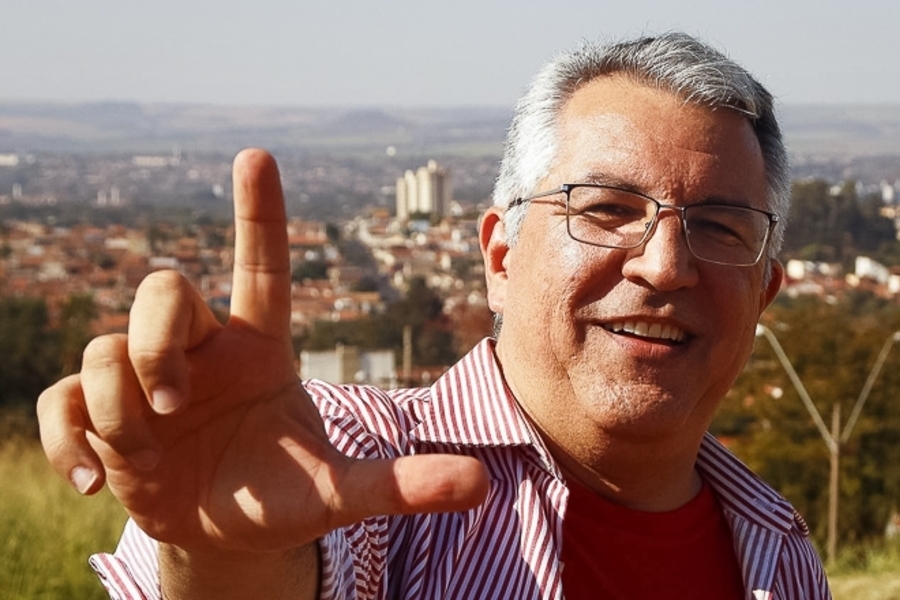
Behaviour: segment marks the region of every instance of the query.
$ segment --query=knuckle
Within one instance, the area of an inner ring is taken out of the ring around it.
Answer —
[[[148,274],[139,285],[136,294],[136,300],[139,298],[153,298],[163,296],[168,296],[183,290],[187,283],[183,276],[175,270],[161,270]]]
[[[46,448],[48,441],[59,439],[60,422],[62,415],[60,408],[60,398],[52,387],[42,393],[37,400],[36,407],[40,436]]]
[[[61,393],[57,391],[58,383],[57,385],[44,391],[38,398],[36,404],[36,414],[38,421],[39,432],[42,438],[47,437],[49,438],[58,437],[60,431],[64,430],[67,411],[65,403],[71,401]]]
[[[41,443],[44,453],[50,463],[59,470],[63,471],[68,470],[69,465],[77,462],[78,450],[68,438],[61,436],[45,435],[42,429]]]
[[[61,472],[67,470],[71,465],[75,464],[83,453],[79,441],[84,439],[84,424],[77,417],[81,410],[79,390],[81,382],[76,374],[62,380],[42,393],[38,398],[36,406],[41,444],[49,462]]]
[[[155,375],[161,375],[168,367],[173,349],[169,348],[157,348],[151,347],[137,346],[131,348],[129,352],[129,357],[135,371],[143,378],[149,377]]]
[[[110,445],[117,446],[128,439],[126,432],[126,424],[121,414],[116,414],[101,412],[97,414],[92,414],[92,429],[100,438]]]
[[[48,421],[55,410],[57,399],[58,399],[57,388],[59,384],[55,384],[41,393],[38,397],[36,403],[36,412],[39,422]]]
[[[91,368],[100,369],[116,364],[119,364],[125,355],[126,342],[127,338],[124,334],[109,334],[92,339],[85,348],[83,355],[83,368],[87,369]]]

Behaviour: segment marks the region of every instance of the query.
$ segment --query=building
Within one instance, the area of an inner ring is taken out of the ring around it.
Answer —
[[[403,176],[397,179],[396,188],[397,218],[402,221],[406,221],[417,215],[427,215],[438,218],[443,217],[452,199],[450,179],[448,171],[438,165],[436,161],[430,160],[426,166],[422,166],[415,171],[407,170]]]
[[[334,351],[301,351],[300,356],[300,378],[304,380],[311,379],[320,379],[335,384],[353,383],[360,384],[370,384],[391,389],[396,387],[397,377],[394,352],[390,350],[362,351],[355,347],[338,344]]]

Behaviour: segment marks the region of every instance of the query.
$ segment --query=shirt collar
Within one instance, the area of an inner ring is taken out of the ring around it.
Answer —
[[[487,337],[445,373],[430,389],[430,398],[421,408],[420,423],[409,433],[419,441],[460,445],[491,446],[532,445],[539,447],[543,446],[536,433],[523,414],[511,392],[506,385],[498,362],[494,353],[495,341]]]
[[[701,444],[697,462],[697,468],[703,478],[715,491],[727,515],[731,518],[741,518],[778,533],[785,534],[794,528],[804,535],[809,535],[808,526],[788,501],[770,486],[764,482],[708,432]]]

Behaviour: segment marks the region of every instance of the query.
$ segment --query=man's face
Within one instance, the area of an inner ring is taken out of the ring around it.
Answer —
[[[497,212],[483,232],[491,308],[504,316],[496,351],[511,389],[528,412],[546,426],[578,428],[591,427],[630,436],[689,435],[696,438],[708,426],[716,407],[749,357],[758,316],[776,294],[781,278],[781,266],[774,262],[772,282],[764,284],[765,259],[753,267],[732,267],[703,262],[690,255],[677,212],[663,209],[651,238],[640,248],[625,250],[594,247],[572,240],[566,232],[564,193],[531,202],[516,245],[509,249]],[[548,191],[562,184],[603,180],[639,191],[662,202],[681,206],[713,200],[766,209],[766,179],[761,151],[748,121],[735,111],[688,106],[674,96],[618,76],[598,78],[580,88],[563,107],[558,120],[558,148],[554,166],[535,191]]]

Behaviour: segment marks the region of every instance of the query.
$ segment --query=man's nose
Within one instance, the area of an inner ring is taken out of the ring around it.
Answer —
[[[629,251],[623,266],[623,275],[630,279],[639,279],[660,290],[672,290],[695,285],[698,279],[697,262],[688,245],[683,226],[683,212],[671,207],[662,207],[646,239],[642,245]]]

